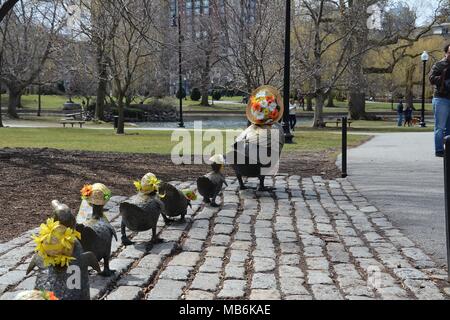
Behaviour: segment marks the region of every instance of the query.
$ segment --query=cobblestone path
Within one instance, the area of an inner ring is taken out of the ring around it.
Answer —
[[[124,300],[184,299],[188,300],[237,299],[341,300],[346,299],[449,299],[450,293],[445,270],[437,265],[420,249],[388,221],[386,217],[368,202],[347,180],[325,181],[318,177],[303,179],[297,176],[280,176],[269,180],[267,184],[277,188],[274,193],[257,193],[253,191],[238,191],[237,180],[229,179],[230,186],[223,192],[224,205],[218,209],[203,206],[200,201],[195,202],[186,223],[166,226],[161,220],[159,224],[160,236],[166,241],[146,253],[145,244],[151,237],[150,231],[132,236],[137,245],[126,247],[114,241],[111,268],[118,271],[112,278],[102,278],[91,274],[91,299]],[[36,278],[32,275],[25,277],[25,271],[33,253],[34,246],[30,239],[33,230],[9,242],[0,244],[0,299],[12,299],[19,290],[32,289]],[[118,204],[124,197],[114,197],[108,205],[107,215],[119,234],[120,222]],[[172,182],[180,188],[195,187],[194,183]],[[255,179],[249,183],[256,185]]]

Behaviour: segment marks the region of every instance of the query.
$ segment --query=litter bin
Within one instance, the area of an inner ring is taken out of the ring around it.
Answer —
[[[119,117],[117,116],[112,117],[114,118],[114,129],[117,129],[118,127]]]

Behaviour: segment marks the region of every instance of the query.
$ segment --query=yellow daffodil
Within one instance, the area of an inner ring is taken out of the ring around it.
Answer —
[[[75,259],[72,256],[75,241],[81,239],[81,234],[75,230],[65,227],[53,219],[48,219],[46,224],[41,224],[39,236],[33,236],[33,239],[36,244],[36,248],[35,250],[43,260],[45,267],[52,266],[59,266],[64,267],[69,266],[70,262]]]

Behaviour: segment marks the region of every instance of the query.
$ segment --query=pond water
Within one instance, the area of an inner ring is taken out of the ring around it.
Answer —
[[[185,127],[188,129],[194,129],[195,122],[201,123],[202,129],[243,129],[247,128],[247,122],[246,118],[225,118],[218,120],[214,119],[200,120],[190,120],[185,121]],[[178,126],[178,122],[147,122],[143,123],[135,123],[140,128],[168,129],[177,128]],[[307,125],[312,121],[309,119],[298,119],[297,125]]]

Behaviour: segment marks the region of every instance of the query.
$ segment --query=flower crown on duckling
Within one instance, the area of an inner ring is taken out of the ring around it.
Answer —
[[[247,108],[247,116],[250,121],[251,122],[258,125],[271,125],[279,121],[282,117],[284,112],[284,108],[282,104],[281,96],[279,92],[276,88],[269,86],[262,86],[256,90],[252,95],[249,100],[249,104]]]
[[[139,193],[146,194],[146,195],[150,194],[155,193],[155,192],[159,194],[160,198],[164,198],[165,196],[164,195],[160,195],[159,192],[161,181],[152,173],[148,173],[140,180],[142,181],[136,181],[135,180],[134,185]]]
[[[30,301],[57,301],[59,300],[54,293],[54,292],[42,290],[43,291],[36,290],[32,290],[30,291],[25,291],[20,293],[16,296],[15,300]]]
[[[107,188],[104,184],[96,183],[98,184],[90,185],[86,185],[80,190],[81,196],[82,199],[87,201],[90,205],[96,205],[103,206],[111,199],[112,195],[112,194],[109,188]]]
[[[197,194],[193,191],[189,189],[184,189],[186,190],[182,190],[182,192],[189,201],[196,201],[197,199]]]
[[[36,248],[35,250],[42,259],[45,267],[51,266],[68,267],[71,261],[76,260],[72,256],[74,248],[75,242],[76,241],[81,239],[81,234],[77,231],[59,224],[61,223],[51,218],[47,220],[46,224],[41,224],[40,231],[38,236],[31,236],[36,244]]]

